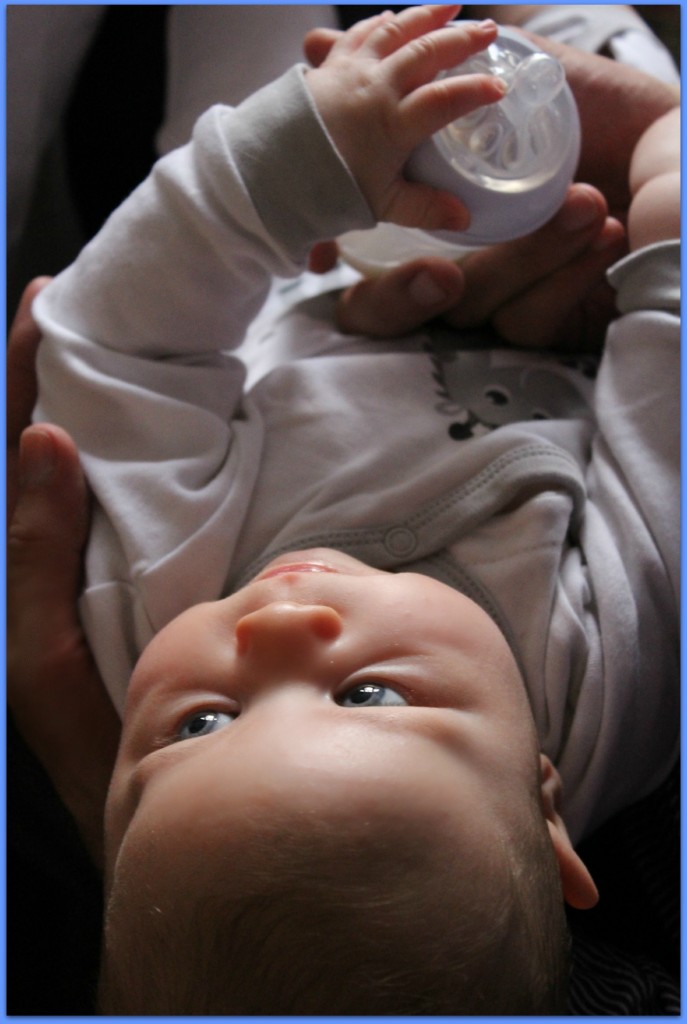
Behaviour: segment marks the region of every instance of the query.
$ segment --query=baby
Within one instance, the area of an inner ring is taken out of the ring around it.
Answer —
[[[674,533],[675,443],[663,417],[675,404],[679,328],[675,310],[677,204],[674,120],[664,118],[634,152],[631,247],[653,245],[613,271],[622,309],[590,404],[574,370],[564,379],[579,388],[583,412],[573,418],[518,420],[456,445],[437,402],[435,363],[412,338],[387,348],[336,334],[317,304],[276,324],[292,354],[246,394],[242,364],[231,355],[264,300],[272,274],[296,273],[314,242],[384,219],[428,229],[462,227],[468,216],[456,199],[404,181],[401,171],[413,146],[444,124],[503,93],[486,75],[433,82],[436,74],[489,45],[497,31],[491,22],[442,29],[457,8],[438,5],[370,19],[341,36],[317,70],[297,69],[235,110],[214,107],[199,123],[192,144],[161,162],[70,269],[40,295],[35,312],[42,329],[40,417],[65,425],[79,445],[97,500],[83,615],[101,670],[123,718],[123,736],[108,799],[106,827],[107,902],[100,1010],[110,1014],[542,1014],[564,1012],[569,951],[562,900],[584,909],[597,894],[560,817],[560,772],[565,776],[572,840],[666,776],[676,749],[676,582]],[[643,751],[628,763],[625,748]]]
[[[570,901],[581,907],[594,902],[594,886],[571,847],[553,802],[553,770],[540,751],[518,668],[499,629],[473,601],[426,576],[379,571],[336,551],[312,550],[281,556],[236,595],[190,609],[158,634],[145,651],[131,681],[122,740],[108,808],[109,901],[103,1007],[110,1012],[201,1013],[395,1014],[556,1012],[564,1006],[567,943],[556,855]]]

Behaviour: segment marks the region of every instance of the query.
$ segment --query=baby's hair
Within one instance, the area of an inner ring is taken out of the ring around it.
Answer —
[[[257,844],[248,890],[236,898],[204,891],[167,915],[154,907],[140,908],[142,915],[114,945],[107,937],[100,987],[99,1012],[109,1015],[412,1015],[565,1014],[569,950],[559,879],[550,843],[540,816],[516,843],[504,844],[455,882],[460,863],[437,864],[430,839],[376,828],[342,836],[323,823],[280,831]]]

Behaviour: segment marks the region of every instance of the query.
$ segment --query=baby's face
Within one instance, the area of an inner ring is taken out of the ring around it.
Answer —
[[[160,632],[142,655],[130,685],[120,749],[107,808],[107,853],[110,884],[121,859],[130,863],[141,849],[161,839],[185,851],[183,860],[192,872],[210,871],[211,850],[224,846],[236,865],[249,856],[250,838],[261,818],[319,815],[343,823],[378,816],[419,821],[450,839],[454,853],[457,834],[474,844],[504,833],[531,802],[537,779],[537,744],[523,685],[507,642],[493,622],[474,602],[442,584],[421,575],[384,573],[338,552],[320,549],[281,556],[249,584],[227,599],[193,607]]]

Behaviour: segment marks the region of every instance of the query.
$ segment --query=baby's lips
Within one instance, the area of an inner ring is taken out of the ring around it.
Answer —
[[[261,574],[257,578],[258,581],[289,573],[308,573],[325,572],[334,573],[338,571],[334,568],[323,563],[313,562],[299,562],[295,563],[287,563],[274,566]]]

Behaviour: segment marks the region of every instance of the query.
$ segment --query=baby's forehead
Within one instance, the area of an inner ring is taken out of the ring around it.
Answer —
[[[316,841],[334,866],[356,849],[385,857],[389,866],[411,856],[424,863],[439,857],[463,860],[475,855],[481,863],[501,825],[485,795],[488,778],[477,766],[468,770],[442,746],[423,734],[394,728],[393,718],[380,728],[372,715],[356,722],[350,719],[335,729],[305,729],[281,739],[275,731],[251,730],[250,747],[233,743],[228,726],[224,746],[197,740],[173,744],[155,753],[147,769],[136,774],[133,786],[120,785],[120,798],[135,802],[135,828],[148,846],[153,835],[161,850],[170,842],[178,851],[185,847],[192,862],[200,845],[206,859],[219,854],[222,863],[248,851],[252,858],[261,849],[266,857],[275,843]]]

